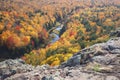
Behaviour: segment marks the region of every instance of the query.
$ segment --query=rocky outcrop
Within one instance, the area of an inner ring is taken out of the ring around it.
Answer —
[[[113,36],[120,37],[120,28],[116,29],[115,31],[111,32],[110,36]]]
[[[0,80],[4,80],[6,78],[18,73],[22,73],[31,71],[35,68],[33,66],[26,64],[25,63],[23,60],[19,59],[13,60],[10,59],[2,62],[0,62]]]
[[[108,41],[109,42],[104,43],[96,44],[88,48],[86,48],[77,53],[66,62],[61,65],[64,66],[73,66],[87,63],[95,60],[92,59],[97,56],[100,56],[105,57],[105,55],[111,55],[115,56],[116,55],[120,55],[120,37],[115,37],[117,38],[113,38]],[[106,58],[105,60],[107,60]]]
[[[77,53],[73,56],[67,61],[61,64],[60,66],[56,67],[51,67],[47,65],[40,66],[34,67],[30,65],[26,64],[25,63],[23,60],[19,59],[12,60],[8,60],[1,62],[0,63],[0,80],[120,80],[120,37],[116,37],[118,38],[113,38],[108,41],[105,43],[96,44],[90,47],[84,49]]]

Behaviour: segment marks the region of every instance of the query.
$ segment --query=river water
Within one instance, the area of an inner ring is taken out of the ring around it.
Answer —
[[[53,43],[57,41],[57,39],[58,41],[60,37],[58,36],[60,35],[54,32],[53,32],[49,35],[52,37],[53,35],[53,37],[50,43],[52,44]],[[63,25],[59,25],[61,26],[56,27],[56,29],[54,30],[59,31],[62,29]],[[0,62],[5,60],[7,59],[2,58],[4,59],[0,58]]]
[[[54,37],[52,38],[51,43],[53,43],[57,41],[57,39],[58,41],[60,37],[58,36],[60,35],[53,32],[49,35]],[[54,30],[59,31],[61,30],[63,26],[61,25],[59,26]]]

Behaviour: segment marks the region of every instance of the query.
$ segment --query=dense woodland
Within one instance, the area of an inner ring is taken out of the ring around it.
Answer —
[[[103,42],[109,39],[109,33],[116,29],[120,27],[120,1],[118,0],[59,0],[51,0],[53,1],[47,0],[0,0],[0,58],[15,58],[20,57],[26,61],[26,62],[31,64],[33,65],[37,65],[48,64],[52,66],[58,65],[63,62],[67,60],[69,58],[74,54],[82,49],[91,45],[97,43]],[[50,35],[50,30],[60,25],[64,25],[62,29],[58,34],[61,38],[59,40],[53,43],[50,43],[50,42],[52,38]]]

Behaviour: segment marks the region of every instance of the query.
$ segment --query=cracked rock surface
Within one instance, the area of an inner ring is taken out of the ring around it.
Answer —
[[[2,62],[0,62],[0,80],[120,80],[120,37],[116,37],[109,40],[105,43],[102,43],[96,44],[88,48],[86,48],[82,50],[74,55],[67,61],[63,63],[59,66],[55,67],[51,67],[48,65],[39,66],[35,67],[25,63],[23,60],[19,59],[11,60],[13,59],[6,60]]]

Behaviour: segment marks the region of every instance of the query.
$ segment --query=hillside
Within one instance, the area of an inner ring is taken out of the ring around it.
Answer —
[[[120,80],[120,43],[120,37],[118,36],[119,37],[112,38],[105,43],[101,43],[93,45],[80,51],[73,56],[68,60],[61,65],[57,67],[50,67],[49,65],[37,66],[36,67],[26,64],[25,63],[23,60],[19,59],[12,60],[8,60],[1,62],[0,63],[0,79],[3,80],[40,80]]]
[[[120,2],[119,0],[111,0],[113,1],[108,0],[104,1],[105,0],[98,0],[100,1],[96,0],[59,0],[61,1],[55,0],[50,1],[52,0],[13,0],[15,1],[11,0],[7,1],[9,0],[0,0],[0,10],[3,11],[13,11],[22,12],[26,12],[33,11],[41,9],[44,10],[42,9],[46,10],[45,7],[48,9],[52,9],[51,8],[55,10],[62,8],[66,8],[71,9],[75,7],[84,7],[82,8],[88,7],[97,6],[101,7],[99,6],[115,5],[119,6]]]
[[[106,41],[110,38],[109,33],[120,27],[120,1],[118,0],[111,0],[113,1],[107,0],[105,1],[103,0],[59,0],[61,1],[55,0],[8,0],[0,0],[0,54],[1,52],[0,57],[1,60],[8,59],[22,58],[26,63],[31,64],[36,66],[37,65],[49,64],[50,66],[54,66],[59,65],[63,62],[67,61],[71,56],[75,54],[82,49],[83,49],[97,43],[105,42]]]
[[[120,0],[0,0],[0,80],[120,80]]]

